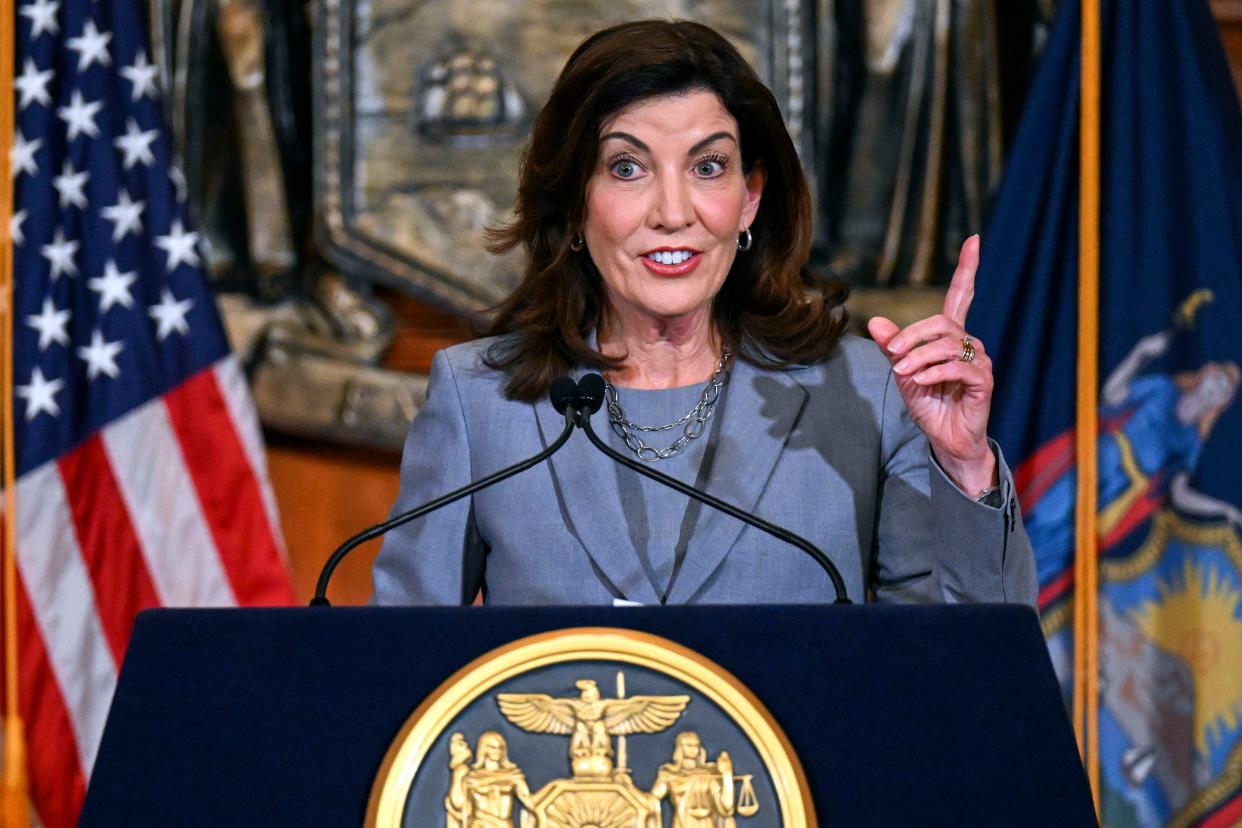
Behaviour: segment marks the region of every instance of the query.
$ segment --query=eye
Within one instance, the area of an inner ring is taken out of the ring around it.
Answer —
[[[725,156],[711,156],[702,159],[697,162],[695,166],[695,172],[699,177],[706,178],[714,178],[724,173],[728,160]]]
[[[612,162],[610,166],[610,170],[613,175],[623,180],[630,180],[638,177],[641,172],[641,168],[637,161],[631,158],[623,157]]]

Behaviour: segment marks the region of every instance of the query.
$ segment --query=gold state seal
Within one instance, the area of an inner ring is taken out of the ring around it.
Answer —
[[[454,675],[416,709],[392,744],[374,785],[367,817],[368,826],[428,825],[433,804],[436,824],[451,828],[726,828],[742,828],[760,813],[763,798],[772,797],[759,824],[808,827],[816,824],[801,767],[777,725],[750,692],[719,666],[666,639],[622,629],[576,629],[533,636],[486,654]],[[729,750],[719,749],[713,759],[699,730],[685,726],[686,712],[704,704],[698,722],[722,721],[733,746],[763,766],[757,770],[768,795],[756,792],[755,772],[737,773]],[[627,693],[627,682],[635,689],[654,672],[685,689],[686,693]],[[523,733],[563,737],[546,743],[566,758],[554,761],[570,775],[548,777],[549,754]],[[573,676],[606,668],[616,681],[614,695],[607,698],[597,679]],[[552,692],[503,692],[504,686],[533,673],[540,681],[534,688]],[[658,755],[641,737],[669,732],[655,742],[673,750]],[[434,801],[424,792],[412,800],[418,787],[436,785]],[[523,764],[543,783],[533,791]],[[512,740],[523,741],[521,758],[512,754]],[[462,727],[468,710],[473,727]]]

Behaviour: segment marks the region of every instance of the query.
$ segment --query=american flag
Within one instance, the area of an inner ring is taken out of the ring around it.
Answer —
[[[14,357],[21,710],[25,721],[32,797],[42,824],[52,828],[76,823],[135,613],[149,606],[283,604],[293,600],[257,423],[243,375],[233,360],[202,269],[198,235],[187,223],[184,187],[172,159],[140,4],[123,0],[27,0],[18,7],[16,54],[16,137],[10,155],[16,198],[10,229],[14,253]]]

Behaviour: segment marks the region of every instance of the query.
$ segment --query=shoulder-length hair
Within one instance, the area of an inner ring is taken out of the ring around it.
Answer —
[[[607,308],[602,279],[588,254],[569,247],[584,218],[587,185],[598,162],[600,127],[608,117],[636,101],[701,89],[713,91],[738,124],[743,172],[760,167],[767,176],[761,204],[752,227],[753,247],[738,254],[713,305],[713,322],[728,347],[739,357],[766,368],[809,363],[828,357],[846,326],[844,285],[835,284],[818,291],[806,267],[812,240],[811,198],[801,164],[773,95],[729,41],[705,25],[687,21],[642,20],[607,28],[586,39],[567,61],[535,123],[521,163],[514,221],[490,231],[490,249],[497,254],[522,246],[528,256],[519,287],[499,306],[488,335],[505,335],[487,352],[487,364],[508,373],[507,396],[530,401],[545,395],[552,380],[578,366],[607,370],[619,367],[621,360],[605,356],[588,345],[589,334],[600,326]]]

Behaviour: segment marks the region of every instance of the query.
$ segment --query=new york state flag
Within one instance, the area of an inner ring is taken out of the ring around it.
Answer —
[[[1242,359],[1242,112],[1207,2],[1102,2],[1098,436],[1097,455],[1099,805],[1105,826],[1233,826],[1242,821],[1242,408],[1238,398]],[[992,430],[1015,467],[1021,505],[1040,569],[1039,609],[1053,661],[1068,692],[1074,680],[1073,601],[1084,599],[1074,582],[1076,489],[1075,398],[1078,379],[1080,2],[1064,2],[1030,96],[983,245],[983,260],[969,327],[985,342],[998,371]]]

